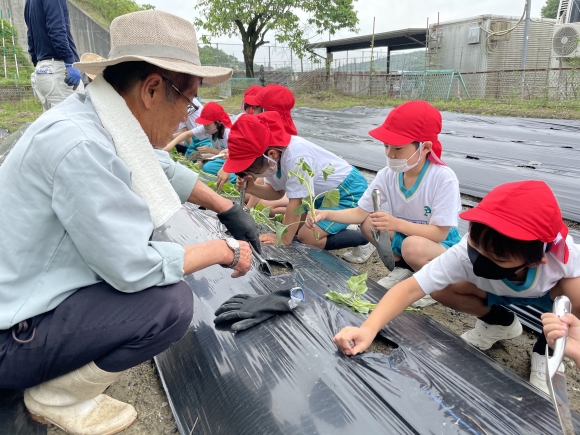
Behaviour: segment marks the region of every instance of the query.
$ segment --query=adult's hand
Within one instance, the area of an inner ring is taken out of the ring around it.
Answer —
[[[234,271],[231,276],[233,278],[237,278],[243,276],[250,270],[252,261],[252,251],[249,244],[244,241],[238,241],[240,246],[240,255],[239,260],[237,264],[233,269]]]
[[[68,86],[72,86],[74,91],[75,90],[76,90],[80,83],[81,79],[81,75],[80,71],[73,67],[72,64],[65,64],[66,69],[65,78],[65,82]]]
[[[219,220],[228,230],[233,237],[238,240],[245,240],[253,245],[257,252],[261,254],[261,248],[258,231],[253,218],[247,213],[246,213],[238,203],[233,203],[233,206],[227,210],[217,214]]]

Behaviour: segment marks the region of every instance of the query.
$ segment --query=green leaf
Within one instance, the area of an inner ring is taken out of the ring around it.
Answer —
[[[329,176],[335,173],[335,171],[334,167],[330,164],[328,164],[322,171],[323,177],[325,181],[327,180],[328,176]]]
[[[314,171],[310,166],[304,159],[305,158],[301,158],[298,164],[300,169],[305,172],[311,177],[315,176],[314,175]]]
[[[262,204],[257,204],[254,208],[259,211],[260,211],[264,210],[265,206]]]
[[[322,207],[327,208],[333,208],[338,206],[339,205],[340,197],[340,193],[338,189],[335,189],[328,191],[325,195],[322,202]]]
[[[277,245],[281,247],[282,241],[282,236],[287,233],[288,229],[288,226],[281,223],[277,221],[275,221],[275,229],[277,241]]]
[[[367,291],[367,287],[366,282],[368,278],[368,272],[364,272],[366,273],[356,276],[352,276],[347,282],[347,286],[351,291],[351,292],[355,293],[359,295],[363,294]]]
[[[307,212],[307,210],[303,203],[299,207],[295,208],[293,212],[295,216],[296,215],[301,215]]]
[[[216,190],[216,183],[215,181],[211,181],[207,183],[207,186],[213,190]]]
[[[282,214],[276,214],[273,219],[278,222],[282,223],[283,221],[284,215]]]

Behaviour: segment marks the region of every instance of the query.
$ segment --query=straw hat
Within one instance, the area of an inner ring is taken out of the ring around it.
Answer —
[[[219,84],[229,79],[232,74],[232,70],[228,68],[205,66],[201,66],[195,29],[191,23],[184,19],[162,11],[154,10],[145,10],[120,16],[113,20],[110,27],[111,49],[107,60],[99,61],[83,61],[75,63],[74,67],[85,73],[99,75],[108,66],[130,61],[144,61],[170,71],[202,77],[207,84]]]
[[[80,57],[80,62],[85,63],[90,63],[95,62],[106,61],[106,59],[96,54],[92,53],[85,53]],[[94,80],[96,76],[95,74],[87,74],[88,77],[92,80]]]

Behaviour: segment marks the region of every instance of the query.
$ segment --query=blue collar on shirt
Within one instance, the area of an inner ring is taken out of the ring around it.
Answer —
[[[511,289],[517,292],[525,291],[531,288],[535,282],[537,278],[538,274],[538,267],[528,269],[525,281],[521,284],[518,285],[513,283],[506,279],[502,279],[502,282]]]
[[[404,185],[404,173],[400,172],[398,178],[400,192],[401,191],[407,200],[415,194],[424,178],[425,175],[430,166],[431,162],[427,159],[417,178],[417,179],[413,185],[410,189],[406,189]]]

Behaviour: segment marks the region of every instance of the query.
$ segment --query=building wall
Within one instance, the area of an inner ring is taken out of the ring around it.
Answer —
[[[79,56],[86,52],[91,52],[102,56],[107,57],[110,50],[110,44],[109,31],[102,26],[71,2],[67,1],[71,26],[71,32],[78,50]],[[4,18],[8,18],[8,9],[11,10],[13,21],[18,33],[18,42],[26,52],[28,52],[27,33],[27,28],[24,18],[24,7],[26,0],[0,0],[0,7]]]
[[[486,39],[488,35],[484,30],[479,29],[479,43],[473,44],[468,44],[468,34],[471,23],[477,23],[485,29],[492,30],[493,23],[503,24],[504,28],[513,28],[518,22],[520,18],[489,15],[484,15],[468,19],[430,26],[429,57],[429,69],[454,70],[462,72],[473,72],[520,69],[521,58],[523,49],[524,23],[505,36],[496,41],[491,40],[486,49]],[[533,69],[547,68],[550,64],[551,41],[555,20],[533,19],[530,26],[530,30],[526,68]]]

